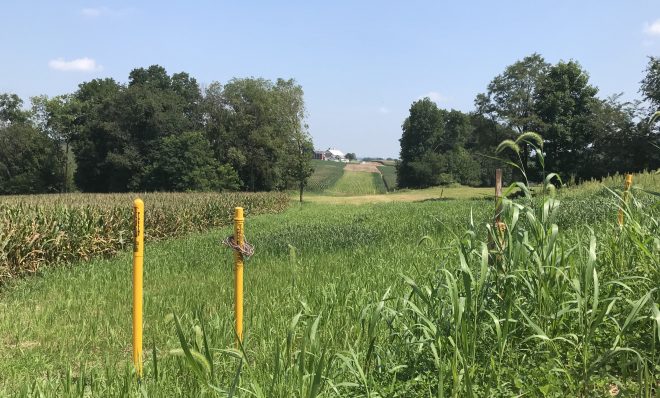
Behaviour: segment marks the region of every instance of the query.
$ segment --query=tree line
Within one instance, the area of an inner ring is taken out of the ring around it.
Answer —
[[[108,78],[81,83],[75,93],[53,97],[41,96],[31,98],[31,109],[25,110],[21,99],[16,94],[0,94],[0,194],[81,191],[85,192],[250,190],[259,191],[303,187],[311,171],[310,161],[313,145],[305,121],[306,114],[302,87],[293,80],[278,79],[274,81],[258,78],[232,79],[224,85],[214,82],[202,89],[196,80],[185,72],[169,74],[162,66],[132,69],[126,85]]]
[[[454,183],[469,185],[493,185],[494,169],[503,165],[501,160],[494,158],[497,145],[504,139],[513,139],[524,132],[532,131],[540,134],[544,140],[543,152],[546,170],[558,173],[564,181],[580,181],[616,173],[660,169],[660,129],[649,124],[650,116],[660,108],[660,58],[650,56],[640,88],[643,100],[631,102],[622,102],[620,94],[604,98],[598,98],[598,88],[590,83],[588,73],[575,61],[561,62],[551,65],[540,55],[535,53],[507,67],[489,83],[486,92],[477,95],[474,102],[475,109],[468,113],[440,108],[428,98],[414,101],[402,126],[400,161],[397,167],[399,187],[423,187]],[[522,147],[519,159],[527,170],[528,176],[539,178],[542,172],[535,161],[535,154],[532,148]],[[511,179],[513,170],[505,168],[506,178]]]

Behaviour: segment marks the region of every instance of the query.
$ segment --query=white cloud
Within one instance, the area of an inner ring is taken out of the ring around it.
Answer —
[[[99,7],[95,8],[85,8],[81,10],[81,14],[86,17],[94,18],[102,15],[108,11],[109,10],[105,7]]]
[[[653,21],[655,22],[649,23],[645,23],[644,31],[647,35],[652,36],[660,36],[660,18]]]
[[[83,8],[80,12],[82,16],[90,19],[102,17],[117,17],[124,16],[133,12],[136,9],[132,8],[114,9],[104,6],[98,7]]]
[[[101,65],[97,64],[95,60],[87,57],[79,58],[68,61],[66,61],[61,57],[56,59],[50,60],[48,64],[50,68],[55,70],[62,71],[81,71],[85,72],[96,71],[103,69]]]
[[[421,99],[428,97],[429,99],[437,104],[439,104],[442,102],[447,102],[449,99],[443,95],[438,92],[432,91],[430,92],[418,97],[418,100]]]
[[[382,106],[378,108],[378,112],[382,114],[386,114],[390,113],[390,110],[386,107]]]

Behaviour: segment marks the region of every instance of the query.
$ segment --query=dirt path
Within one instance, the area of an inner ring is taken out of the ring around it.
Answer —
[[[366,162],[361,164],[353,163],[347,163],[343,171],[360,172],[380,173],[380,172],[377,167],[382,164],[374,162]]]

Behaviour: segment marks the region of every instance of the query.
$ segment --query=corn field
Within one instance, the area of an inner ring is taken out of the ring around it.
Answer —
[[[148,193],[144,194],[76,194],[21,196],[0,197],[0,283],[16,276],[35,273],[45,266],[66,263],[77,260],[86,260],[96,256],[110,256],[132,243],[132,200],[139,195],[145,201],[145,240],[151,242],[230,224],[234,206],[243,206],[247,215],[281,212],[287,207],[289,199],[285,194],[273,193]]]
[[[320,193],[325,191],[334,186],[337,181],[341,178],[344,173],[345,163],[328,161],[315,160],[311,162],[314,167],[314,172],[308,181],[306,189],[311,192]]]

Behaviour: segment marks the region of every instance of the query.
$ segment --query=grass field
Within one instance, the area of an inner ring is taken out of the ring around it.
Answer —
[[[412,259],[423,274],[431,274],[437,259],[435,250],[418,250],[414,245],[392,244],[429,235],[444,243],[443,227],[434,217],[457,227],[467,222],[469,204],[457,202],[453,205],[464,209],[462,218],[450,217],[432,203],[349,207],[308,204],[301,209],[293,208],[280,217],[253,217],[246,222],[246,234],[258,251],[246,266],[246,351],[258,381],[266,389],[277,345],[284,350],[288,332],[294,333],[292,352],[300,350],[308,327],[320,316],[318,339],[327,349],[340,347],[360,336],[360,317],[364,306],[377,301],[387,287],[393,285],[399,293],[405,290],[399,271],[416,276],[408,261]],[[82,364],[89,379],[93,373],[100,384],[109,366],[120,380],[130,352],[130,328],[131,262],[129,252],[110,260],[96,260],[81,266],[48,271],[39,277],[18,281],[0,295],[0,327],[4,349],[0,353],[0,392],[14,391],[46,376],[64,382],[70,367],[74,380],[80,377]],[[221,238],[231,233],[228,228],[214,232],[147,246],[145,256],[145,334],[148,380],[154,379],[150,347],[154,341],[160,358],[160,387],[149,380],[150,387],[167,395],[198,391],[197,382],[170,350],[180,347],[169,314],[176,312],[182,319],[187,336],[192,336],[192,325],[200,325],[195,312],[200,310],[214,349],[232,348],[232,258],[229,250],[219,244]],[[218,380],[223,386],[229,385],[238,363],[232,356],[220,352],[216,355]],[[401,213],[409,214],[410,220],[398,226],[391,222]],[[294,379],[289,379],[279,396],[287,396],[285,389],[295,390]],[[290,330],[290,322],[300,311],[302,315],[295,330]],[[346,280],[360,280],[360,284],[346,284]]]
[[[386,189],[381,177],[378,173],[364,172],[357,171],[353,172],[345,171],[341,178],[332,186],[324,192],[325,194],[335,196],[350,196],[373,195],[383,194],[386,193]]]
[[[397,397],[457,396],[602,397],[617,388],[620,396],[658,396],[660,317],[657,288],[660,284],[660,224],[657,198],[641,190],[658,191],[657,175],[638,176],[623,230],[616,227],[617,196],[598,183],[558,194],[561,203],[539,199],[505,202],[506,235],[490,237],[486,226],[493,212],[492,189],[442,188],[372,196],[362,205],[337,196],[353,206],[312,202],[318,195],[282,213],[248,217],[246,235],[257,251],[247,263],[245,278],[246,308],[244,349],[236,350],[233,333],[231,253],[218,242],[232,232],[228,227],[164,242],[147,242],[145,253],[145,378],[139,387],[130,368],[131,307],[131,257],[123,251],[117,257],[44,270],[37,276],[13,281],[0,292],[0,395],[37,396],[84,396]],[[399,198],[400,202],[373,203],[374,197]],[[621,177],[606,181],[611,187],[621,186]],[[176,332],[179,319],[183,341]],[[188,358],[182,348],[192,350]]]
[[[442,201],[461,199],[482,199],[494,197],[494,188],[477,188],[458,186],[450,187],[434,187],[425,189],[413,190],[406,189],[387,194],[373,194],[363,195],[341,196],[307,194],[304,199],[310,202],[328,204],[355,204],[353,205],[376,203],[405,202]]]

